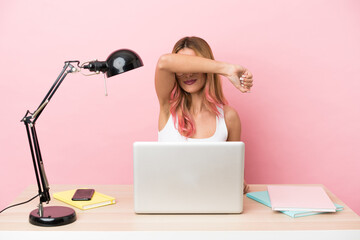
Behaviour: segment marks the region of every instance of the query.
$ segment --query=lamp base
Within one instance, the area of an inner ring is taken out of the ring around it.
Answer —
[[[60,226],[72,223],[76,220],[76,214],[74,210],[72,208],[59,206],[51,206],[47,207],[43,207],[43,215],[41,218],[38,214],[38,209],[33,210],[30,214],[29,217],[29,222],[34,225],[48,227],[56,226]]]

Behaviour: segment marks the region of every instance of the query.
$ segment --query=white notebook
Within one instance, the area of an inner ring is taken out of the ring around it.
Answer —
[[[336,212],[336,208],[335,206],[326,193],[324,189],[320,186],[293,186],[273,185],[268,186],[268,191],[271,203],[272,209],[278,211],[305,211],[328,212]]]

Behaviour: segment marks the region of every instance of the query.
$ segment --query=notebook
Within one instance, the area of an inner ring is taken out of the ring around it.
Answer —
[[[271,208],[271,204],[269,196],[267,191],[257,191],[259,192],[255,192],[247,193],[246,195],[247,197],[263,204]],[[289,216],[294,218],[299,217],[309,216],[311,215],[320,214],[324,212],[305,211],[280,211],[283,213]],[[343,210],[343,206],[335,203],[334,204],[336,207],[336,211],[341,211]]]
[[[324,189],[320,186],[294,186],[272,185],[268,185],[268,191],[271,203],[272,209],[279,211],[304,211],[327,212],[335,212],[336,208],[335,206],[326,193]]]
[[[241,213],[243,209],[244,148],[244,142],[135,142],[133,146],[134,168],[134,211],[137,213]]]
[[[73,202],[72,197],[77,189],[72,189],[74,190],[70,190],[61,192],[54,193],[53,196],[56,199],[83,210],[91,209],[94,208],[108,205],[115,204],[115,198],[109,196],[95,191],[95,192],[91,200],[87,201],[74,201]]]

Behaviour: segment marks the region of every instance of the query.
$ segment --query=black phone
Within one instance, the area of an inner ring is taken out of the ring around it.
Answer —
[[[94,194],[95,190],[93,189],[77,189],[72,198],[73,201],[87,201],[91,200]]]

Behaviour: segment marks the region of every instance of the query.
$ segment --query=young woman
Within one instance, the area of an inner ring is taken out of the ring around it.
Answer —
[[[247,69],[242,66],[223,62],[215,61],[212,51],[210,47],[205,40],[197,37],[186,37],[179,40],[175,45],[171,54],[162,55],[158,61],[155,76],[155,86],[160,106],[160,111],[158,125],[158,141],[187,141],[191,142],[200,141],[240,141],[241,131],[241,126],[240,119],[236,110],[229,106],[223,94],[219,75],[226,77],[237,89],[244,93],[248,93],[253,85],[253,76]],[[245,183],[244,193],[247,189],[246,184]]]
[[[159,131],[158,136],[158,141],[240,141],[241,131],[240,119],[236,110],[229,106],[223,94],[219,75],[225,76],[237,89],[244,93],[249,92],[253,85],[252,74],[245,68],[239,65],[215,61],[210,46],[203,39],[196,37],[186,37],[179,40],[175,45],[171,54],[166,54],[161,56],[156,67],[155,80],[155,86],[160,106],[160,112],[158,126]]]

